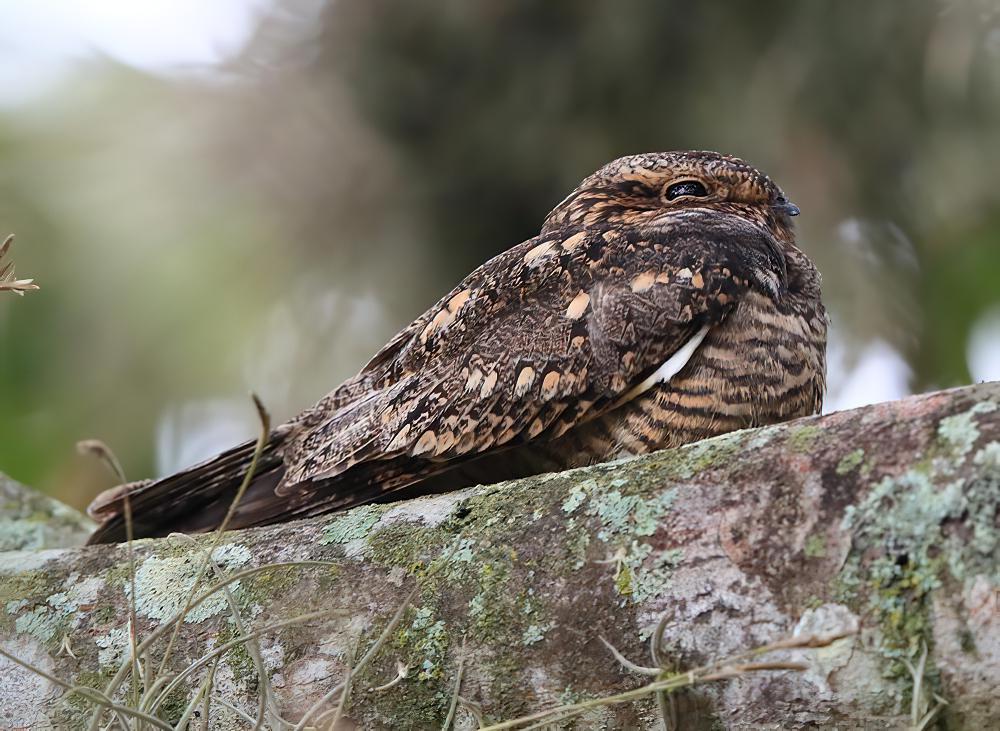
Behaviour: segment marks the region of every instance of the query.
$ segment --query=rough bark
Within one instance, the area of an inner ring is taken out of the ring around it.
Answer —
[[[1000,645],[998,504],[1000,500],[1000,384],[984,384],[731,435],[633,460],[394,504],[363,507],[342,515],[225,535],[214,556],[229,573],[273,562],[324,560],[332,565],[271,569],[231,586],[243,622],[250,628],[320,609],[330,614],[264,634],[258,643],[278,711],[292,721],[346,676],[348,663],[365,653],[412,590],[417,592],[380,651],[353,679],[344,717],[365,728],[439,728],[448,713],[462,661],[461,697],[479,704],[488,723],[552,706],[621,692],[649,681],[616,663],[599,635],[639,664],[650,665],[646,639],[663,618],[667,664],[682,671],[789,636],[856,628],[858,633],[824,648],[791,650],[770,657],[807,663],[808,670],[760,672],[685,689],[674,697],[680,728],[907,728],[915,683],[905,661],[916,667],[924,643],[930,650],[918,693],[949,701],[939,721],[949,728],[1000,728]],[[103,688],[128,651],[129,561],[124,545],[0,554],[0,647],[69,682]],[[181,607],[209,537],[195,543],[175,537],[136,543],[136,607],[140,640]],[[0,727],[50,723],[59,728],[82,728],[93,704],[1,659]],[[239,632],[224,594],[219,593],[187,615],[168,666],[176,672]],[[214,693],[255,717],[260,686],[252,655],[242,645],[224,656],[215,672]],[[662,728],[657,701],[649,698],[592,711],[574,721],[578,727]],[[158,714],[174,724],[206,674],[203,667],[169,697]],[[211,705],[210,728],[247,728],[247,722],[217,700]],[[460,703],[455,727],[476,728],[470,712]],[[398,660],[409,668],[406,678],[384,690],[373,690],[395,678]],[[159,659],[165,641],[148,653]],[[128,682],[117,697],[128,700]]]

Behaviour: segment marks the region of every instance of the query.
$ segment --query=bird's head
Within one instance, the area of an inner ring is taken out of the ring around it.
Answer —
[[[768,177],[741,159],[713,152],[679,151],[633,155],[612,161],[587,178],[547,216],[542,233],[566,226],[632,225],[645,226],[658,224],[662,217],[693,210],[729,213],[749,219],[772,234],[779,241],[793,243],[791,219],[799,210]]]

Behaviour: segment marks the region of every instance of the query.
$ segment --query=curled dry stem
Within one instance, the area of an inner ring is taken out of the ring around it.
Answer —
[[[39,290],[38,285],[34,284],[34,279],[15,279],[14,266],[13,262],[8,262],[6,265],[2,264],[2,260],[9,250],[14,240],[14,234],[9,234],[0,246],[0,291],[9,291],[21,296],[28,291]]]

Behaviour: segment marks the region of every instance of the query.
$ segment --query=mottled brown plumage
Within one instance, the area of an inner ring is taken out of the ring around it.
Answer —
[[[824,391],[826,319],[820,299],[819,274],[794,243],[789,216],[799,212],[767,177],[739,159],[706,151],[632,155],[612,162],[587,179],[548,215],[539,235],[489,260],[385,346],[361,371],[314,406],[273,432],[254,480],[234,519],[234,527],[263,524],[338,510],[375,500],[591,463],[681,444],[740,428],[766,424],[819,411]],[[91,541],[121,540],[124,534],[120,495],[129,490],[137,536],[212,529],[221,520],[249,464],[254,446],[248,442],[205,463],[158,481],[117,488],[97,498],[90,512],[105,521]]]

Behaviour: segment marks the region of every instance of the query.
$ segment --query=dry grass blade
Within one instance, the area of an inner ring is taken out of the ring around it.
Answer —
[[[99,439],[85,439],[77,442],[76,447],[78,453],[85,456],[91,456],[99,460],[114,476],[118,480],[119,484],[125,484],[127,481],[124,471],[119,460],[109,446]]]
[[[300,561],[279,562],[248,569],[229,575],[226,579],[215,584],[197,596],[187,611],[193,610],[227,586],[237,581],[268,571],[281,568],[314,566],[329,567],[337,566],[336,562],[316,560],[304,560]],[[178,623],[184,619],[185,613],[178,612],[154,630],[136,647],[139,658],[147,655],[152,646]],[[104,695],[111,695],[119,688],[131,666],[130,660],[126,658],[120,665],[116,674],[109,683]],[[163,686],[163,682],[157,681],[146,690],[146,695]]]
[[[662,668],[645,667],[632,662],[623,655],[609,642],[602,636],[598,636],[598,638],[622,666],[635,673],[654,677],[662,675],[664,671]]]
[[[455,715],[458,704],[463,676],[465,660],[466,660],[466,638],[463,634],[463,637],[454,691],[448,713],[442,727],[442,731],[449,731]]]
[[[245,712],[233,704],[223,697],[216,694],[211,696],[211,700],[220,704],[242,718],[245,721],[250,724],[255,723],[254,719]],[[208,731],[207,723],[204,728],[204,731]]]
[[[340,721],[346,708],[347,701],[350,695],[352,688],[352,681],[354,673],[349,662],[346,669],[345,678],[343,682],[343,690],[340,695],[338,703],[328,724],[326,724],[326,730],[332,731],[336,728]],[[352,651],[350,659],[353,663],[354,655]],[[323,719],[318,719],[318,723]]]
[[[259,460],[270,434],[270,415],[256,394],[251,394],[260,422],[260,432],[251,461],[244,478],[235,495],[223,520],[213,534],[212,541],[197,571],[182,612],[185,615],[190,609],[196,590],[208,567],[210,561],[240,502],[255,474]],[[174,629],[164,651],[156,675],[162,674],[165,670],[181,625],[179,623],[174,625]]]
[[[139,684],[139,666],[137,626],[136,597],[136,570],[134,548],[133,544],[134,536],[133,521],[130,496],[126,494],[123,502],[125,515],[129,572],[130,591],[129,610],[129,629],[130,655],[132,664],[131,685],[134,706],[138,706],[140,697]]]
[[[247,642],[247,650],[253,661],[258,678],[258,714],[257,719],[253,727],[254,731],[262,728],[268,715],[272,718],[276,725],[290,725],[282,719],[276,709],[270,684],[270,680],[265,668],[259,645],[255,639]],[[244,636],[249,634],[244,623],[234,596],[228,585],[223,590],[238,635]],[[216,562],[214,558],[210,558],[212,567],[218,576],[225,579],[228,573]],[[197,543],[192,537],[179,533],[170,535],[192,543],[197,547]]]
[[[13,262],[9,262],[5,265],[2,265],[2,260],[9,250],[14,239],[14,235],[10,234],[0,246],[0,291],[9,291],[22,296],[27,291],[33,291],[39,289],[38,285],[35,285],[33,279],[23,279],[19,280],[14,278],[14,267]]]
[[[412,590],[402,602],[374,644],[369,649],[355,667],[353,671],[355,675],[361,672],[374,657],[381,648],[403,617],[406,609],[419,591],[419,587]],[[312,705],[294,727],[293,731],[302,731],[311,718],[338,693],[345,693],[345,682],[341,682],[329,691]]]
[[[224,655],[234,648],[275,630],[325,617],[338,611],[337,607],[300,615],[266,625],[243,636],[237,637],[223,644],[190,664],[163,686],[153,704],[154,708],[192,674],[215,659]]]
[[[173,731],[172,727],[159,719],[135,709],[117,704],[96,689],[84,686],[75,686],[0,648],[0,656],[4,657],[18,665],[27,669],[70,693],[80,695],[99,706],[101,710],[106,709],[123,716],[135,718],[167,731]]]
[[[255,394],[251,394],[261,425],[261,429],[248,470],[230,505],[224,520],[213,534],[213,538],[209,548],[197,571],[182,609],[179,613],[181,620],[195,605],[194,598],[199,584],[208,566],[209,562],[255,473],[259,460],[270,434],[270,416],[260,400]],[[181,626],[181,621],[172,623],[172,631],[155,674],[147,671],[145,679],[147,686],[155,685],[157,677],[162,675],[166,668]],[[105,689],[105,695],[112,697],[124,679],[128,667],[120,669]],[[89,726],[89,731],[96,731],[100,726],[101,713],[99,708],[92,717]],[[148,642],[161,635],[158,633],[152,633]],[[146,648],[146,643],[140,646],[140,652]]]
[[[205,677],[193,699],[189,702],[182,715],[174,727],[174,731],[186,731],[192,717],[199,705],[206,698],[210,697],[211,689],[218,664],[218,657],[210,667]]]

